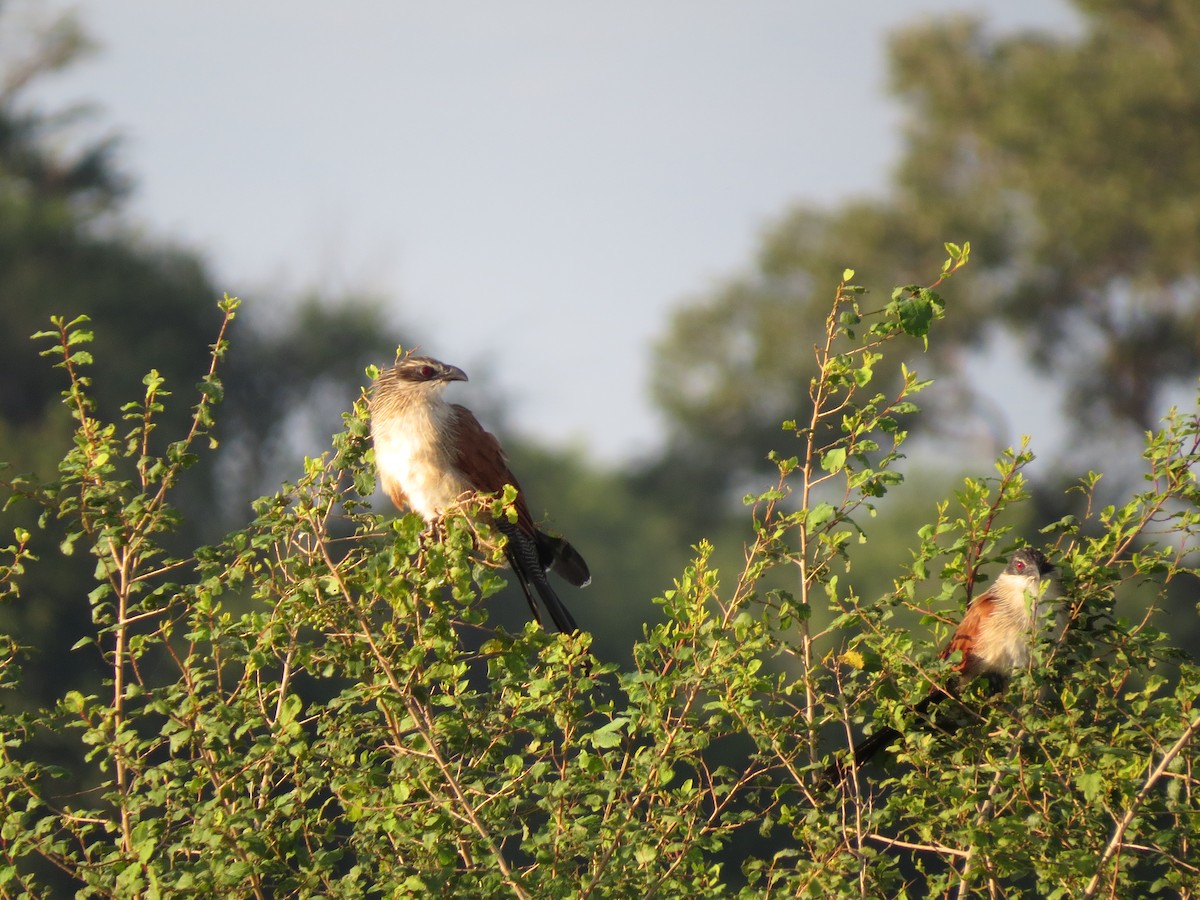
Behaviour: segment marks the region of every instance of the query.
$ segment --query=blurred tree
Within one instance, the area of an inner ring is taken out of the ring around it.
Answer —
[[[969,388],[974,351],[1016,352],[1018,367],[1064,391],[1064,422],[1078,435],[1073,473],[1089,465],[1116,466],[1114,447],[1151,426],[1175,391],[1200,373],[1200,7],[1194,0],[1075,0],[1083,19],[1079,36],[991,35],[978,20],[943,21],[899,31],[890,44],[892,83],[907,112],[906,147],[887,196],[830,210],[794,209],[765,235],[753,270],[678,312],[656,355],[652,390],[671,421],[671,450],[649,477],[679,483],[679,498],[713,496],[697,482],[736,488],[748,472],[764,471],[769,448],[786,449],[777,423],[805,408],[821,311],[844,266],[871,260],[858,279],[877,292],[929,270],[942,240],[971,240],[972,263],[947,292],[949,340],[937,352],[937,364],[952,390],[935,399],[946,411],[923,420],[925,428],[954,419],[958,439],[965,424],[994,429],[995,410],[983,407]]]
[[[71,442],[71,425],[61,400],[63,375],[38,358],[39,347],[28,336],[47,327],[50,315],[87,315],[93,320],[95,366],[89,373],[100,419],[120,421],[120,404],[140,395],[142,378],[153,368],[166,377],[165,389],[187,396],[208,367],[209,346],[222,317],[216,306],[221,295],[196,253],[134,236],[121,222],[121,202],[130,184],[115,165],[116,138],[108,136],[89,141],[80,138],[84,106],[57,115],[44,112],[28,102],[29,89],[43,76],[79,61],[90,46],[71,15],[49,20],[22,5],[0,5],[4,55],[0,75],[0,363],[0,455],[16,473],[33,471],[48,479]],[[373,301],[344,299],[334,302],[314,296],[295,304],[274,299],[270,324],[248,314],[223,373],[225,396],[216,436],[226,451],[203,461],[190,485],[174,499],[183,512],[179,546],[211,540],[248,514],[248,502],[262,486],[298,472],[302,452],[319,453],[358,393],[366,363],[386,361],[395,348],[396,335]],[[88,621],[77,591],[91,577],[94,559],[60,557],[53,522],[37,551],[43,557],[22,603],[0,609],[5,625],[40,650],[27,683],[52,692],[86,673],[88,654],[66,652]],[[185,404],[169,404],[159,434],[176,436],[185,430],[190,414]],[[27,503],[5,511],[0,527],[31,526],[39,511]]]
[[[118,418],[120,402],[138,394],[143,375],[153,367],[165,374],[168,389],[190,388],[207,367],[207,342],[221,319],[215,302],[222,296],[195,252],[138,238],[120,225],[120,203],[130,184],[113,162],[118,141],[110,135],[70,150],[86,107],[52,115],[27,105],[27,89],[41,77],[80,60],[90,46],[69,15],[33,26],[24,18],[5,31],[9,53],[0,77],[0,305],[6,326],[0,333],[0,433],[33,452],[44,442],[28,438],[59,416],[61,377],[37,359],[38,348],[27,337],[46,326],[50,314],[88,314],[95,323],[95,356],[104,363],[94,374],[98,410],[106,418]],[[297,304],[273,299],[271,320],[250,310],[250,327],[228,365],[221,440],[238,448],[236,467],[221,470],[222,491],[207,481],[201,518],[214,512],[212,497],[248,496],[223,484],[231,478],[241,487],[259,482],[278,454],[279,443],[302,433],[324,430],[321,440],[340,425],[339,413],[353,401],[366,362],[386,360],[395,349],[395,336],[375,302],[366,299],[309,297]],[[12,462],[36,467],[42,460],[24,453]],[[324,400],[332,391],[340,395],[336,406]],[[55,459],[62,447],[54,447],[44,458]],[[184,422],[186,409],[175,413]]]

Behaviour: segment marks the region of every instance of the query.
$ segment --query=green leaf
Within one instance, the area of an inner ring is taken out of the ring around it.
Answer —
[[[1075,781],[1076,786],[1083,794],[1085,799],[1089,804],[1095,801],[1103,788],[1104,780],[1102,773],[1095,771],[1087,771],[1076,774]]]
[[[598,749],[610,749],[620,745],[622,738],[621,732],[630,721],[627,717],[617,717],[594,731],[590,736],[591,743]]]
[[[828,472],[835,473],[844,469],[847,453],[845,448],[835,447],[825,452],[821,458],[821,468]]]
[[[805,524],[811,529],[815,529],[819,528],[834,518],[837,511],[833,505],[827,502],[821,502],[807,510],[807,514],[805,518]]]

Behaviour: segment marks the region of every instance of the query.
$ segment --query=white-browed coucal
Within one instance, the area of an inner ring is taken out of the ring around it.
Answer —
[[[448,383],[469,380],[461,369],[429,357],[408,355],[380,373],[374,384],[370,407],[376,463],[382,487],[398,508],[413,510],[429,523],[443,514],[451,505],[475,493],[501,493],[507,484],[517,489],[515,502],[516,522],[500,517],[495,526],[506,538],[506,557],[523,589],[536,621],[542,621],[534,593],[540,597],[556,627],[565,633],[577,630],[577,624],[546,578],[551,569],[573,586],[587,586],[591,577],[584,559],[568,542],[539,530],[531,516],[526,495],[509,469],[501,445],[464,406],[448,403],[441,394]]]
[[[946,689],[935,688],[912,709],[920,717],[933,705],[957,692],[960,683],[982,676],[987,677],[997,690],[1012,671],[1027,665],[1037,622],[1037,604],[1043,599],[1048,599],[1057,588],[1057,570],[1039,550],[1024,547],[1013,553],[1006,567],[984,593],[973,599],[951,639],[939,656],[944,660],[960,655],[953,664],[954,678]],[[854,766],[860,766],[899,737],[901,732],[885,726],[855,747]]]

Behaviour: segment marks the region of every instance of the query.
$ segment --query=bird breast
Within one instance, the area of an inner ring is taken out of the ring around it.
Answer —
[[[1038,585],[1036,579],[1002,574],[988,591],[993,600],[986,624],[978,630],[975,640],[974,652],[982,665],[981,670],[1004,674],[1027,665],[1029,661],[1030,640],[1033,623],[1027,603],[1027,593],[1037,593]]]
[[[471,488],[453,464],[449,451],[451,436],[450,421],[453,415],[453,407],[443,402],[429,403],[410,403],[380,411],[373,418],[373,433],[377,467],[386,490],[388,482],[394,482],[403,493],[410,508],[427,520],[435,518]]]
[[[1022,615],[1009,615],[1006,611],[995,614],[995,626],[979,636],[976,645],[976,654],[982,664],[981,671],[1004,674],[1026,666],[1029,660],[1029,619]]]

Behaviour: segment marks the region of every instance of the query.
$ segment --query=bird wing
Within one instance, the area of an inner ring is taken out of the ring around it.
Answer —
[[[990,592],[986,592],[970,604],[962,620],[948,644],[940,655],[942,659],[947,659],[954,655],[957,651],[961,651],[961,660],[954,665],[955,670],[963,674],[972,675],[979,671],[983,661],[979,654],[979,636],[982,630],[986,628],[986,621],[994,612],[996,601]]]
[[[507,537],[506,556],[525,594],[535,618],[540,622],[541,616],[534,598],[534,591],[541,598],[556,626],[563,633],[577,631],[577,624],[546,579],[546,569],[553,565],[569,582],[581,586],[591,579],[586,564],[575,550],[566,541],[546,535],[536,528],[517,480],[508,467],[504,452],[495,436],[485,430],[472,413],[462,405],[452,405],[452,463],[478,492],[501,493],[505,485],[512,485],[518,492],[514,503],[517,519],[515,523],[502,520],[497,523],[498,529]]]
[[[511,485],[519,491],[514,504],[517,515],[517,526],[532,536],[535,532],[535,527],[523,494],[515,477],[508,467],[506,457],[500,444],[496,437],[484,429],[471,411],[462,405],[454,404],[451,409],[455,412],[451,421],[452,435],[452,463],[465,477],[468,483],[477,491],[488,493],[501,493],[506,485]]]

